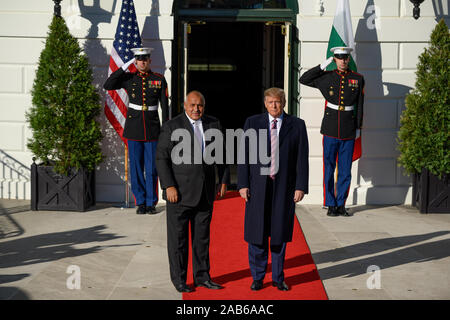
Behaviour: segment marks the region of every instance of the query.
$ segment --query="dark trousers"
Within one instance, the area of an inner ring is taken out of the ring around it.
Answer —
[[[212,216],[212,205],[208,203],[203,191],[199,204],[195,207],[188,207],[167,202],[167,239],[171,281],[176,286],[183,283],[186,283],[189,251],[189,223],[191,227],[193,277],[195,283],[198,283],[210,280],[209,270],[210,270],[209,246],[210,242],[210,224]]]
[[[268,263],[269,239],[271,232],[272,207],[273,197],[275,196],[273,193],[273,181],[268,175],[266,187],[264,221],[264,235],[262,244],[248,244],[248,248],[249,264],[253,280],[262,280],[264,279]],[[270,247],[272,262],[272,280],[275,282],[282,282],[284,279],[284,266],[286,243],[276,244],[270,243]]]
[[[323,152],[324,174],[324,206],[341,206],[345,205],[351,181],[351,174],[352,158],[354,147],[354,139],[348,140],[343,140],[330,137],[324,136],[323,141]],[[336,195],[335,192],[335,185],[334,174],[336,166],[336,162],[337,160],[338,174],[336,188]]]

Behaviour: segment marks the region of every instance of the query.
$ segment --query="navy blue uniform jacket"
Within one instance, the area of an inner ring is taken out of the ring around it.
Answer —
[[[307,133],[305,124],[303,120],[285,113],[283,119],[279,134],[279,168],[274,180],[271,223],[271,244],[279,244],[292,241],[295,212],[294,190],[301,190],[308,194],[309,162],[309,150]],[[257,164],[249,164],[247,160],[245,164],[238,164],[238,188],[249,188],[250,198],[246,204],[245,213],[244,238],[248,243],[257,244],[262,244],[264,235],[264,211],[266,204],[265,196],[266,192],[267,175],[261,175],[261,168],[270,166],[270,162],[264,166],[258,157]],[[267,112],[247,118],[243,130],[254,129],[267,129],[267,150],[265,154],[270,155],[269,117]],[[248,160],[249,147],[247,142],[244,151]]]
[[[141,106],[157,106],[159,100],[162,110],[162,123],[168,120],[169,116],[167,83],[163,75],[153,72],[145,73],[137,71],[133,73],[129,72],[125,72],[122,68],[119,68],[109,76],[104,85],[104,89],[109,90],[117,90],[123,88],[127,91],[129,102]],[[152,111],[136,110],[128,107],[124,128],[123,137],[128,139],[138,141],[156,141],[160,133],[160,122],[157,110]]]
[[[324,135],[340,139],[354,139],[356,136],[356,129],[361,129],[363,121],[364,87],[364,77],[360,74],[349,70],[345,72],[341,72],[337,70],[329,71],[322,70],[319,65],[305,72],[299,79],[300,83],[311,87],[318,88],[321,92],[326,101],[341,107],[350,106],[354,107],[354,111],[336,110],[326,106],[320,132]]]

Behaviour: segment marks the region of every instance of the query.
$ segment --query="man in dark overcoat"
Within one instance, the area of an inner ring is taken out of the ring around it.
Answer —
[[[270,248],[272,259],[272,277],[273,285],[284,292],[290,289],[285,282],[283,269],[285,256],[286,243],[292,241],[296,202],[301,201],[308,190],[309,167],[308,160],[309,147],[305,123],[302,119],[284,113],[283,109],[285,105],[285,94],[283,90],[278,88],[270,88],[264,92],[264,102],[267,112],[249,117],[246,121],[244,126],[244,137],[241,144],[238,160],[238,187],[240,194],[246,201],[245,215],[244,238],[249,246],[249,264],[253,280],[251,290],[261,290],[267,266],[269,243],[270,237]],[[270,161],[266,161],[260,156],[261,152],[270,155]],[[257,141],[252,141],[245,136],[256,137]],[[253,161],[255,151],[258,155],[257,162]],[[250,134],[253,129],[257,134]]]

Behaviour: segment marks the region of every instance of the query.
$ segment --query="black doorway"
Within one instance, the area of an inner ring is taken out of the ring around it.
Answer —
[[[247,117],[264,111],[263,98],[263,91],[271,86],[284,87],[284,37],[280,30],[280,26],[272,25],[262,22],[206,22],[201,24],[191,24],[188,39],[187,62],[187,91],[198,90],[204,94],[206,101],[206,113],[217,117],[226,129],[242,128]]]
[[[178,106],[178,113],[183,112],[183,106],[184,94],[194,90],[202,91],[206,101],[206,113],[219,119],[224,129],[235,129],[242,128],[247,117],[264,112],[263,94],[265,89],[272,87],[285,88],[285,46],[286,32],[285,23],[281,23],[262,21],[240,22],[230,19],[215,21],[193,21],[187,22],[182,19],[178,25],[177,54],[174,60],[177,64],[178,76],[176,80],[175,102]],[[237,181],[236,166],[231,164],[231,184],[228,189],[235,189]],[[237,146],[235,145],[235,164],[237,159]]]

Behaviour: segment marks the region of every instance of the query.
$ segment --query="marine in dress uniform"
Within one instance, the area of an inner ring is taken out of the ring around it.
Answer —
[[[162,110],[162,123],[169,119],[167,83],[163,75],[151,71],[150,66],[152,48],[133,48],[134,58],[126,63],[120,68],[111,74],[104,84],[104,90],[115,90],[123,88],[127,91],[129,102],[123,134],[128,140],[131,186],[136,202],[138,214],[156,213],[155,206],[158,200],[157,187],[157,175],[155,163],[156,144],[160,131],[160,121],[158,113],[158,101]],[[136,61],[137,72],[126,72],[129,66]]]
[[[349,55],[353,49],[348,47],[335,47],[330,49],[334,56],[317,66],[304,73],[299,79],[300,83],[320,90],[325,99],[325,109],[320,131],[323,136],[324,188],[324,203],[328,208],[328,216],[350,216],[345,207],[345,202],[347,198],[351,179],[351,170],[354,142],[357,135],[357,131],[361,129],[363,120],[364,86],[364,79],[362,75],[348,69]],[[334,60],[339,68],[331,71],[325,71],[326,67]],[[334,184],[334,173],[337,161],[338,173],[336,191]]]

